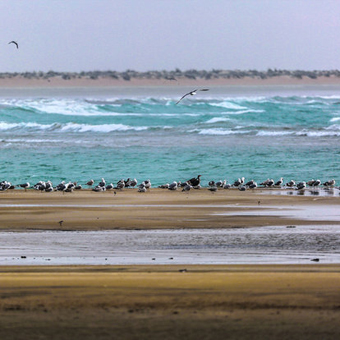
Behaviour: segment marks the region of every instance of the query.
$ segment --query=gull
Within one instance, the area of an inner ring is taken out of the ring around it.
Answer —
[[[203,89],[196,89],[187,93],[180,98],[176,103],[175,105],[176,105],[183,99],[187,96],[190,95],[194,95],[198,92],[196,91],[208,91],[210,90],[205,88]]]
[[[7,44],[11,44],[12,43],[16,45],[16,46],[18,50],[18,43],[15,41],[11,41]]]
[[[132,179],[134,180],[130,180],[128,184],[130,184],[127,186],[135,187],[136,186],[138,182],[136,178]]]
[[[192,178],[186,182],[188,184],[192,186],[196,186],[200,185],[200,179],[201,175],[198,175],[197,178]]]
[[[244,184],[245,179],[243,176],[242,178],[238,178],[237,181],[236,179],[233,185],[235,187],[237,187],[243,184]]]
[[[295,186],[295,181],[294,180],[290,180],[287,184],[286,182],[286,186],[291,187]]]
[[[222,182],[222,180],[220,180],[215,183],[217,187],[224,187],[225,183],[226,185],[226,181],[225,178]]]
[[[257,184],[254,180],[253,183],[252,182],[249,186],[250,189],[254,189],[257,188]]]
[[[182,192],[189,191],[191,191],[189,190],[193,187],[191,185],[187,184],[183,187]]]
[[[306,188],[306,182],[302,181],[304,182],[299,182],[296,187],[297,187],[297,190],[301,190]]]
[[[92,179],[85,184],[88,186],[92,186],[94,184],[94,180]]]
[[[150,179],[144,181],[145,188],[149,189],[150,187],[151,189],[151,184]]]
[[[158,188],[167,189],[169,188],[169,183],[164,184],[160,185],[159,184]]]
[[[335,184],[335,180],[333,179],[331,180],[329,180],[323,183],[323,185],[327,187],[330,186],[334,186]]]
[[[320,179],[318,179],[316,180],[312,183],[313,188],[314,187],[316,187],[320,185],[321,183]]]
[[[25,189],[25,191],[30,187],[30,183],[29,182],[25,182],[27,183],[19,184],[18,186]]]
[[[275,186],[281,186],[283,182],[283,178],[281,176],[280,180],[278,180],[275,184]]]
[[[169,184],[169,185],[168,189],[171,190],[177,190],[178,186],[177,182],[175,180],[173,183]]]

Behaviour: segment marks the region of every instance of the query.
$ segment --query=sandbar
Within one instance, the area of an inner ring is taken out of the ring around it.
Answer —
[[[336,339],[340,334],[340,265],[315,263],[303,265],[144,265],[116,266],[0,266],[0,339],[71,339],[248,339]],[[250,228],[254,226],[330,224],[339,225],[340,221],[336,214],[330,216],[326,213],[339,207],[339,196],[318,196],[274,195],[260,189],[255,191],[221,190],[211,192],[205,189],[188,192],[152,189],[145,193],[138,193],[136,189],[98,193],[90,190],[84,190],[72,193],[13,190],[0,193],[0,227],[2,231],[50,230],[85,230],[196,228]]]
[[[220,190],[211,193],[206,187],[200,190],[192,190],[187,193],[180,191],[171,191],[164,189],[152,188],[147,193],[140,193],[135,189],[109,191],[101,193],[85,190],[70,193],[56,192],[48,193],[31,190],[26,192],[22,190],[13,190],[0,193],[0,230],[20,231],[35,230],[85,230],[141,229],[212,228],[254,227],[275,225],[340,224],[339,208],[340,202],[340,196],[317,196],[269,195],[267,189],[242,192],[235,190]]]

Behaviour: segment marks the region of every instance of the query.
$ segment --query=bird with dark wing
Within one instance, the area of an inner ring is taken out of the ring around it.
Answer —
[[[199,91],[208,91],[210,90],[205,88],[203,89],[196,89],[185,94],[177,101],[175,105],[177,105],[180,101],[186,97],[186,96],[191,95],[191,96],[196,94],[198,90]]]
[[[18,45],[19,44],[15,41],[11,41],[7,44],[15,44],[17,49],[19,48]]]
[[[201,178],[200,180],[201,175],[198,175],[197,178],[192,178],[185,183],[187,183],[192,186],[195,187],[193,186],[198,186],[200,184]]]

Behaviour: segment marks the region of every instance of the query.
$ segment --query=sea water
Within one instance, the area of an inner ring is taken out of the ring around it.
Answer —
[[[114,183],[123,178],[136,178],[140,182],[149,178],[154,186],[176,180],[184,181],[201,173],[203,186],[211,180],[227,179],[230,183],[240,177],[262,181],[268,178],[300,181],[314,179],[324,181],[334,178],[339,184],[340,178],[340,87],[275,87],[271,88],[245,87],[212,87],[209,91],[186,97],[176,106],[179,97],[193,89],[179,86],[157,88],[29,89],[3,89],[0,96],[0,153],[1,157],[0,180],[6,180],[16,184],[27,181],[33,184],[41,180],[50,180],[55,184],[63,180],[85,183],[92,178],[98,182],[103,176],[107,182]]]

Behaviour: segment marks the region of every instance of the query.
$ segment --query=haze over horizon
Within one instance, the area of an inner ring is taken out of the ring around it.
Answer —
[[[124,1],[100,0],[47,1],[37,0],[30,2],[15,0],[2,0],[0,4],[1,49],[0,60],[0,72],[22,72],[43,71],[76,72],[96,70],[108,70],[123,71],[130,69],[138,71],[187,69],[207,70],[216,69],[265,70],[269,69],[306,70],[325,70],[340,69],[340,22],[337,17],[340,12],[340,1],[297,0],[293,2],[281,0],[242,0],[238,1],[226,0],[217,0],[209,2],[202,0],[179,1],[137,0]],[[18,41],[19,49],[8,43],[13,40]]]

